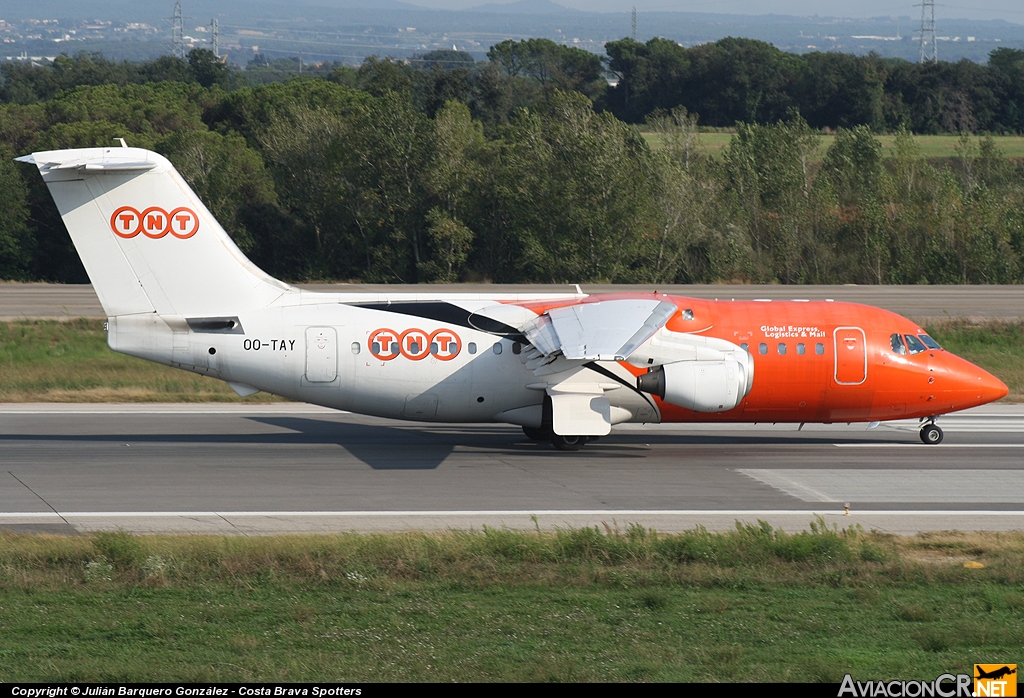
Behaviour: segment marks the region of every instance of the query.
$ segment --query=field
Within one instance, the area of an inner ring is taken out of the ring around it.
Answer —
[[[0,322],[0,402],[267,402],[281,399],[262,393],[241,399],[224,382],[115,353],[107,347],[101,320],[77,320],[72,322],[36,321]],[[997,375],[1011,388],[1008,402],[1024,402],[1024,324],[997,324],[982,326],[951,323],[927,329],[943,346]]]
[[[847,671],[858,679],[933,679],[943,672],[966,673],[974,662],[1015,661],[1024,642],[1024,534],[930,534],[907,538],[821,526],[792,536],[761,525],[716,535],[699,530],[668,536],[637,527],[530,532],[485,529],[481,532],[252,538],[133,536],[116,533],[67,538],[0,534],[0,681],[759,681],[838,682]]]
[[[956,157],[956,148],[958,144],[958,137],[954,135],[915,135],[915,140],[921,151],[921,156],[926,159],[951,158]],[[992,136],[997,147],[1007,158],[1024,158],[1024,136]],[[703,146],[713,157],[720,157],[732,138],[731,133],[702,133],[699,138]],[[877,137],[881,143],[884,158],[893,156],[895,135],[881,135]],[[643,136],[652,148],[657,149],[661,147],[661,138],[658,134],[642,131]],[[820,136],[819,157],[823,157],[834,137],[829,134]]]
[[[116,353],[108,348],[102,320],[76,320],[71,322],[38,321],[0,322],[0,402],[265,402],[279,399],[262,393],[242,399],[223,382]]]

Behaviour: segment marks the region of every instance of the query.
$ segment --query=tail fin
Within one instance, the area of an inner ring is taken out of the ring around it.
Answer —
[[[51,193],[107,316],[143,314],[210,316],[263,308],[293,288],[267,275],[245,257],[166,158],[138,148],[93,148],[40,152],[18,159],[37,165]]]

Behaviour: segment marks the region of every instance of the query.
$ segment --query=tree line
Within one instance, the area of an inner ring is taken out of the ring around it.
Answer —
[[[823,158],[818,155],[822,133],[795,108],[767,122],[740,121],[722,158],[711,158],[702,146],[697,116],[682,106],[654,109],[645,126],[658,134],[660,147],[653,150],[638,130],[601,105],[611,94],[593,57],[510,41],[484,67],[442,51],[415,65],[370,58],[361,67],[327,66],[320,75],[245,86],[210,54],[131,65],[85,56],[71,59],[57,76],[4,69],[6,94],[23,95],[0,105],[0,278],[83,282],[87,278],[39,175],[10,158],[31,151],[112,144],[117,137],[167,155],[245,253],[271,274],[289,280],[568,282],[592,281],[666,283],[733,281],[800,283],[1016,283],[1024,281],[1024,168],[1000,154],[992,139],[961,132],[955,159],[929,163],[921,157],[911,129],[898,127],[894,155],[885,158],[870,125],[839,126]],[[110,82],[81,76],[110,69],[126,71]],[[61,84],[75,71],[87,84]],[[150,78],[161,64],[171,77]]]

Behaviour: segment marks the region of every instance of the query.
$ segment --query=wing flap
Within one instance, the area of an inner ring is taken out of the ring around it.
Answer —
[[[661,328],[677,310],[675,304],[655,299],[619,299],[566,306],[549,310],[521,328],[534,347],[546,356],[560,351],[569,360],[622,361]]]

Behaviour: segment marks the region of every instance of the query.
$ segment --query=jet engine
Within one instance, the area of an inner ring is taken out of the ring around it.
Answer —
[[[638,390],[656,395],[669,403],[698,412],[723,412],[736,408],[750,391],[753,384],[753,360],[746,351],[737,351],[720,360],[694,360],[669,363],[651,369],[637,378]]]

